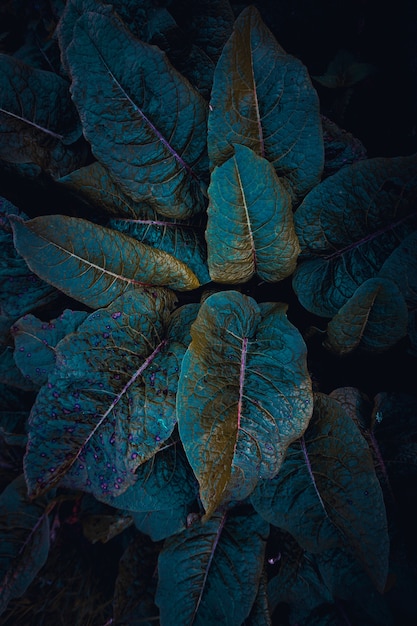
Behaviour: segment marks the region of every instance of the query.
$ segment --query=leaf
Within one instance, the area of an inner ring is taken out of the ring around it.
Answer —
[[[378,275],[381,278],[386,278],[395,282],[403,295],[409,308],[413,309],[417,308],[417,230],[403,239],[399,246],[394,250],[384,263],[381,268]]]
[[[29,266],[36,274],[68,295],[93,308],[107,305],[128,289],[154,285],[165,286],[180,290],[194,289],[199,286],[199,282],[191,270],[184,264],[165,252],[144,245],[121,233],[82,219],[59,215],[38,217],[27,222],[14,218],[12,223],[16,248],[25,259]]]
[[[183,307],[170,315],[174,300],[171,294],[132,293],[120,297],[108,307],[91,314],[79,327],[77,331],[63,339],[57,346],[57,359],[54,371],[40,391],[31,412],[28,425],[29,439],[24,465],[29,491],[32,497],[48,489],[60,480],[62,485],[92,493],[99,499],[122,492],[136,481],[135,472],[140,464],[151,458],[170,436],[176,423],[175,397],[181,360],[186,349],[190,323],[195,315],[195,307]]]
[[[359,161],[342,169],[326,179],[311,191],[296,211],[294,217],[295,227],[301,246],[299,265],[293,277],[293,287],[302,306],[316,315],[332,318],[349,299],[360,285],[370,278],[376,277],[387,258],[417,226],[417,213],[415,209],[415,196],[417,192],[417,155],[407,157],[376,158]]]
[[[83,518],[83,535],[93,544],[98,543],[96,542],[106,543],[118,535],[131,526],[133,522],[132,517],[122,514],[113,514],[111,515],[100,514],[94,515],[88,515]]]
[[[225,45],[216,67],[211,98],[208,128],[208,148],[211,168],[220,165],[232,156],[234,144],[243,144],[271,162],[277,173],[288,185],[293,199],[299,200],[321,179],[324,157],[318,99],[306,69],[300,61],[283,50],[263,22],[255,7],[247,7],[240,14],[235,23],[233,33]]]
[[[156,598],[156,603],[160,610],[160,626],[214,626],[220,624],[227,626],[234,626],[241,623],[249,614],[255,600],[263,566],[263,558],[269,527],[261,518],[252,512],[246,514],[236,513],[227,517],[225,513],[217,513],[205,524],[197,523],[182,533],[167,539],[159,556],[158,569],[159,577]]]
[[[25,478],[21,475],[12,482],[2,493],[0,497],[0,530],[2,538],[0,553],[0,615],[4,613],[10,600],[22,596],[46,561],[50,548],[49,521],[48,515],[51,509],[46,500],[31,502],[27,498]]]
[[[359,160],[366,159],[367,155],[365,147],[360,140],[347,131],[341,128],[335,123],[322,115],[321,117],[323,129],[323,137],[325,153],[325,161],[323,175],[324,178],[336,173],[338,170]]]
[[[80,145],[72,146],[81,136],[81,127],[77,112],[70,98],[68,83],[55,73],[33,68],[19,60],[4,54],[0,54],[0,135],[3,139],[0,143],[0,158],[7,162],[19,164],[32,163],[37,165],[54,177],[62,176],[82,165],[86,154]]]
[[[72,79],[71,92],[81,118],[84,134],[91,145],[94,155],[109,171],[112,177],[133,200],[149,202],[158,212],[170,217],[186,218],[202,210],[204,201],[200,177],[205,167],[207,105],[203,99],[171,65],[162,51],[133,37],[118,18],[96,13],[85,13],[70,29],[72,41],[66,49],[66,55]],[[67,27],[65,13],[60,28],[61,42]]]
[[[192,15],[189,23],[191,32],[194,36],[194,43],[198,46],[215,62],[217,62],[223,47],[232,32],[234,20],[234,14],[231,6],[229,0],[200,0],[199,2],[192,5]]]
[[[348,547],[365,568],[377,589],[383,591],[388,571],[389,541],[387,531],[387,521],[382,492],[374,470],[371,453],[359,430],[337,401],[322,394],[316,394],[313,417],[303,439],[290,446],[280,472],[273,480],[260,482],[251,497],[251,502],[257,511],[269,522],[291,533],[303,548],[312,552],[320,552],[341,545]]]
[[[270,614],[267,590],[267,576],[265,570],[261,576],[258,589],[258,592],[250,614],[244,624],[244,626],[272,626],[271,616]]]
[[[300,436],[306,428],[312,412],[311,382],[306,367],[306,348],[301,336],[285,317],[286,305],[275,303],[257,305],[253,299],[234,291],[215,293],[205,300],[191,329],[192,341],[183,360],[177,396],[177,410],[180,436],[189,461],[200,484],[200,496],[208,519],[224,499],[243,499],[252,491],[260,477],[271,478],[279,470],[289,444]]]
[[[360,285],[349,300],[343,305],[327,326],[327,336],[323,345],[328,349],[340,355],[345,355],[356,349],[369,352],[381,352],[392,347],[407,334],[408,310],[404,299],[399,289],[393,281],[381,278],[370,278]]]
[[[86,312],[66,309],[59,317],[48,322],[44,322],[29,313],[15,322],[11,330],[15,342],[14,359],[16,364],[24,376],[38,388],[47,382],[48,374],[53,370],[55,363],[55,347],[60,340],[68,334],[75,331],[88,315]]]
[[[30,391],[37,390],[37,385],[33,383],[30,379],[23,375],[21,371],[17,366],[16,362],[13,355],[13,348],[10,346],[6,346],[0,354],[0,382],[4,384],[24,390]]]
[[[209,269],[212,280],[222,283],[236,283],[247,282],[256,272],[262,280],[269,282],[279,281],[288,276],[294,271],[299,251],[298,241],[294,231],[293,218],[290,198],[285,188],[276,175],[272,165],[263,158],[256,155],[251,149],[241,145],[234,145],[235,155],[213,171],[209,188],[208,220],[206,233]]]

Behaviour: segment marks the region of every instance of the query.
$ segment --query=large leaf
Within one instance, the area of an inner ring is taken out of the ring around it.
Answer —
[[[205,159],[207,103],[171,65],[164,53],[157,48],[134,38],[116,17],[90,12],[79,18],[75,24],[70,23],[71,42],[65,52],[72,79],[71,92],[80,114],[84,132],[97,159],[108,168],[113,178],[133,200],[147,201],[158,211],[168,216],[187,217],[203,208],[203,194],[199,175],[203,172]],[[62,39],[68,27],[64,13],[60,29]]]
[[[35,502],[30,502],[27,496],[26,484],[22,474],[12,482],[3,492],[0,497],[0,527],[1,537],[0,560],[0,615],[4,612],[11,599],[21,597],[46,561],[49,551],[50,543],[49,510],[47,500],[43,499]]]
[[[321,125],[317,94],[312,86],[306,69],[300,61],[283,50],[263,22],[255,7],[248,7],[241,12],[235,23],[233,32],[226,44],[216,67],[210,104],[208,146],[211,167],[220,165],[232,155],[234,144],[244,144],[271,162],[280,177],[284,177],[294,198],[301,199],[320,179],[324,158]]]
[[[238,283],[248,281],[255,273],[263,280],[270,282],[278,281],[288,276],[294,271],[299,250],[298,242],[294,228],[290,197],[284,186],[277,177],[271,164],[265,159],[256,155],[251,149],[241,145],[234,145],[235,155],[213,171],[209,188],[208,220],[206,233],[209,269],[212,280],[223,283]]]
[[[374,470],[371,453],[359,430],[337,401],[322,394],[316,394],[314,415],[303,438],[288,449],[286,458],[277,476],[271,480],[260,482],[251,497],[251,501],[256,510],[268,521],[291,533],[306,550],[320,552],[338,545],[348,546],[365,568],[378,589],[382,592],[387,577],[389,544],[386,516],[382,492]]]
[[[205,524],[198,522],[185,531],[166,540],[158,560],[158,570],[159,578],[155,604],[159,605],[161,626],[216,626],[220,624],[227,626],[235,626],[242,623],[249,614],[256,597],[260,578],[262,573],[265,544],[270,527],[256,514],[251,511],[240,514],[217,513]]]
[[[98,499],[121,493],[137,480],[134,473],[140,464],[153,456],[171,434],[176,422],[175,397],[181,361],[187,346],[190,323],[196,314],[193,306],[179,309],[170,315],[174,300],[171,295],[133,292],[120,297],[111,305],[92,314],[81,324],[76,332],[63,339],[57,346],[57,364],[46,385],[40,389],[29,419],[29,439],[25,460],[25,471],[30,493],[36,495],[62,479],[64,485],[93,493]]]
[[[208,518],[223,500],[244,498],[252,491],[260,477],[271,478],[278,472],[289,444],[300,436],[306,428],[312,412],[311,382],[306,367],[306,349],[302,337],[286,317],[286,305],[274,303],[257,305],[253,299],[234,291],[213,294],[205,300],[191,329],[192,341],[184,358],[178,389],[177,406],[180,435],[189,461],[200,484],[200,495]]]
[[[340,355],[347,354],[358,348],[364,351],[379,352],[389,349],[407,334],[408,309],[403,296],[396,284],[391,280],[380,278],[372,278],[367,280],[359,286],[353,295],[341,308],[327,326],[327,336],[323,346]]]
[[[77,112],[70,98],[68,83],[55,73],[33,68],[14,58],[1,53],[0,58],[0,150],[0,159],[17,164],[33,163],[54,176],[59,177],[82,165],[85,153],[79,146],[75,148],[70,146],[81,137],[81,127]]]
[[[417,155],[407,157],[377,158],[360,161],[344,168],[314,188],[295,212],[295,226],[301,247],[300,263],[294,275],[293,286],[302,305],[314,314],[331,317],[336,314],[364,281],[377,276],[385,261],[406,237],[417,228],[417,212],[415,208],[415,199],[417,192]]]
[[[179,290],[195,288],[199,286],[198,280],[190,269],[183,263],[165,252],[152,248],[116,231],[82,219],[59,215],[38,217],[27,222],[14,218],[12,222],[15,245],[30,267],[36,274],[68,295],[94,308],[107,305],[128,289],[152,285],[166,286]]]

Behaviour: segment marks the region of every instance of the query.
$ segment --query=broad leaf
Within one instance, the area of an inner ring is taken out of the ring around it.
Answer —
[[[384,263],[379,273],[379,277],[383,278],[387,278],[395,282],[401,291],[410,309],[417,309],[417,231],[411,232],[411,234],[404,238],[400,245],[394,250]]]
[[[387,575],[389,545],[386,516],[382,492],[374,470],[371,453],[359,430],[337,401],[322,394],[316,394],[314,415],[303,438],[288,449],[286,458],[277,476],[271,480],[260,482],[251,497],[251,501],[256,510],[271,523],[291,533],[306,550],[320,552],[338,545],[347,545],[369,574],[378,590],[383,591]]]
[[[195,314],[195,308],[184,307],[169,315],[174,301],[170,294],[132,293],[120,297],[111,305],[92,314],[81,324],[76,332],[63,339],[57,346],[57,359],[56,366],[46,385],[41,388],[29,418],[29,439],[25,460],[25,471],[29,489],[32,496],[44,491],[61,480],[63,485],[93,493],[99,499],[122,492],[136,481],[135,472],[139,465],[153,456],[171,434],[176,422],[175,397],[181,360],[187,346],[189,326]]]
[[[260,578],[262,573],[265,544],[269,531],[269,526],[256,514],[250,511],[246,514],[236,514],[217,513],[205,524],[197,523],[182,533],[166,540],[159,556],[158,567],[159,578],[156,599],[156,603],[160,610],[160,626],[216,626],[220,624],[227,626],[235,626],[242,623],[249,614],[256,597]]]
[[[340,355],[345,355],[358,348],[368,352],[381,352],[392,347],[407,334],[408,310],[403,296],[396,284],[391,280],[379,278],[370,278],[360,285],[349,300],[343,305],[327,326],[327,336],[323,346]]]
[[[14,358],[14,352],[12,346],[6,346],[0,353],[0,382],[4,384],[24,390],[35,390],[39,387],[28,377],[26,377],[18,367]]]
[[[250,614],[242,626],[272,626],[267,589],[267,576],[265,570],[260,579],[257,596],[254,603]]]
[[[107,305],[128,289],[152,285],[165,286],[180,290],[194,289],[199,286],[198,280],[190,269],[184,264],[165,252],[147,246],[121,233],[82,219],[59,215],[38,217],[25,223],[16,217],[12,222],[16,248],[26,260],[29,266],[36,274],[68,295],[94,308]]]
[[[300,262],[293,279],[293,286],[301,304],[309,311],[317,315],[333,317],[364,281],[376,276],[389,256],[409,234],[415,230],[417,223],[417,212],[415,208],[415,199],[417,191],[417,155],[407,157],[377,158],[360,161],[344,168],[315,187],[308,195],[294,214],[295,226],[301,247]]]
[[[298,241],[295,234],[290,197],[285,187],[276,175],[273,167],[267,160],[256,155],[251,149],[241,145],[234,145],[235,155],[213,171],[209,188],[208,220],[206,233],[209,269],[212,280],[223,283],[239,283],[248,281],[255,273],[263,280],[270,282],[278,281],[288,276],[294,271],[299,251]]]
[[[271,478],[278,472],[289,444],[300,436],[306,428],[312,412],[311,382],[306,367],[306,348],[301,336],[285,317],[286,305],[275,303],[257,305],[253,299],[234,291],[212,294],[203,303],[191,331],[192,341],[184,358],[178,389],[177,404],[179,431],[187,456],[200,485],[200,495],[208,518],[224,499],[243,499],[252,491],[260,477]]]
[[[233,153],[233,145],[242,143],[271,162],[279,176],[285,179],[295,199],[300,199],[321,179],[324,157],[321,126],[317,94],[312,86],[306,69],[300,61],[283,50],[264,23],[255,7],[248,7],[241,12],[235,23],[233,32],[226,44],[216,67],[210,104],[208,146],[211,167],[223,164]]]
[[[149,202],[158,212],[168,216],[184,218],[202,210],[204,203],[200,174],[204,172],[207,106],[206,102],[170,64],[164,53],[157,48],[134,38],[118,18],[96,13],[85,13],[71,28],[71,42],[66,50],[66,56],[72,78],[71,93],[80,115],[85,136],[90,143],[95,156],[109,171],[112,177],[133,200]],[[60,30],[62,38],[67,27],[64,14]]]

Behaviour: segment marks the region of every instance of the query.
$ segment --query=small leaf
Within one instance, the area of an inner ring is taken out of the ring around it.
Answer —
[[[206,233],[209,269],[212,280],[223,283],[235,283],[246,282],[256,273],[263,280],[270,282],[279,281],[288,276],[294,271],[299,250],[298,240],[295,234],[290,198],[285,188],[276,175],[273,167],[267,160],[256,155],[251,149],[241,145],[234,145],[235,154],[219,167],[214,168],[209,189],[208,221]]]
[[[165,252],[154,249],[118,232],[82,219],[59,215],[38,217],[25,223],[16,217],[12,222],[16,247],[36,274],[68,295],[93,308],[107,305],[128,289],[153,285],[166,286],[180,290],[193,289],[199,286],[199,282],[191,270],[184,264]]]
[[[189,461],[200,484],[200,495],[208,518],[224,499],[243,499],[252,491],[260,477],[270,478],[276,474],[283,460],[288,445],[304,432],[312,412],[311,382],[306,367],[306,348],[301,336],[285,317],[286,305],[276,303],[257,305],[253,299],[234,291],[215,293],[205,300],[191,329],[192,341],[183,360],[177,396],[177,410],[180,436]]]
[[[159,556],[158,565],[159,577],[156,598],[156,603],[160,610],[160,626],[215,626],[219,624],[226,626],[235,626],[242,623],[249,614],[256,597],[260,578],[262,574],[265,544],[269,531],[268,525],[256,514],[250,512],[246,514],[231,514],[228,518],[225,513],[217,513],[205,524],[198,522],[184,532],[167,539]]]

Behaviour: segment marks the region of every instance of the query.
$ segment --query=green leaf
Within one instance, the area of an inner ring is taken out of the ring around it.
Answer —
[[[37,217],[27,222],[14,218],[12,222],[16,247],[29,266],[36,274],[68,295],[93,308],[107,305],[128,289],[153,285],[164,286],[180,290],[194,289],[199,286],[198,280],[190,269],[184,264],[165,252],[152,248],[116,231],[93,223],[83,219],[59,215]]]
[[[257,305],[253,299],[234,291],[215,293],[205,300],[191,329],[192,340],[183,361],[178,389],[177,404],[179,431],[187,456],[200,485],[200,495],[208,518],[223,500],[243,499],[252,491],[260,477],[270,478],[276,474],[284,458],[288,445],[304,432],[312,412],[311,382],[306,367],[306,349],[302,337],[286,317],[286,305],[275,303]]]
[[[381,352],[392,347],[407,334],[408,310],[404,299],[397,285],[391,280],[380,278],[370,278],[360,285],[349,300],[343,305],[327,326],[327,336],[323,344],[328,349],[340,355],[345,355],[356,349],[369,352]]]
[[[159,577],[156,598],[156,603],[160,610],[160,626],[216,626],[220,624],[227,626],[235,626],[242,623],[249,614],[256,597],[260,578],[262,574],[265,544],[269,531],[269,526],[255,513],[238,514],[215,513],[206,524],[198,522],[184,532],[167,539],[159,556],[158,565]]]
[[[359,430],[337,401],[322,394],[316,394],[313,417],[303,439],[290,446],[280,472],[273,480],[260,482],[251,497],[251,501],[256,510],[269,522],[291,533],[303,548],[312,552],[319,552],[341,545],[348,547],[362,564],[379,591],[384,589],[388,568],[389,541],[387,531],[387,521],[382,492],[374,468],[371,453]]]
[[[407,157],[377,158],[360,161],[344,168],[315,187],[307,196],[294,215],[295,227],[301,246],[300,262],[293,278],[293,287],[302,306],[314,314],[326,317],[333,317],[364,281],[377,276],[385,261],[407,236],[416,229],[417,217],[415,206],[415,196],[417,192],[417,155]]]
[[[49,552],[50,542],[50,531],[48,515],[50,511],[46,500],[29,501],[23,474],[12,482],[3,492],[0,497],[0,528],[1,536],[0,561],[0,615],[4,613],[10,600],[22,596],[46,561]]]
[[[84,133],[96,157],[109,171],[112,177],[133,200],[147,202],[162,214],[172,217],[185,218],[202,210],[204,201],[200,177],[205,167],[207,103],[171,65],[162,51],[133,37],[119,19],[102,14],[89,12],[70,25],[72,41],[65,51],[72,79],[71,92],[81,118]],[[61,39],[67,28],[65,14],[60,27]]]
[[[294,271],[299,251],[298,241],[295,234],[290,197],[271,164],[265,159],[256,155],[251,149],[241,145],[234,145],[235,154],[220,166],[214,169],[208,191],[209,199],[207,228],[206,233],[209,269],[212,280],[223,283],[236,283],[247,282],[255,273],[263,280],[270,282],[279,281],[288,276]]]
[[[93,493],[99,500],[122,492],[136,480],[135,472],[140,464],[151,458],[170,436],[176,423],[175,398],[181,360],[187,346],[189,327],[195,313],[194,307],[184,307],[171,314],[173,295],[132,292],[119,298],[108,307],[91,314],[78,328],[76,332],[63,339],[56,347],[57,359],[56,366],[47,383],[41,388],[31,412],[28,425],[29,439],[24,466],[29,489],[32,496],[44,491],[59,481],[65,486]]]
[[[211,168],[221,164],[232,156],[234,144],[243,144],[272,163],[278,175],[286,181],[294,199],[301,199],[320,179],[323,167],[324,156],[318,98],[310,80],[306,69],[300,61],[283,50],[263,22],[255,7],[248,7],[241,12],[235,23],[233,32],[226,44],[216,67],[210,104],[208,146]]]

